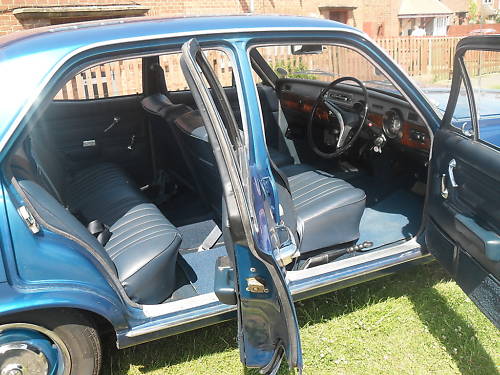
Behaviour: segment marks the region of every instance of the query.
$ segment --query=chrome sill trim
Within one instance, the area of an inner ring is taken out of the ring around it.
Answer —
[[[287,278],[292,294],[297,294],[314,290],[330,285],[358,277],[363,276],[427,256],[423,254],[420,247],[416,242],[410,241],[406,243],[386,250],[381,250],[374,253],[355,257],[301,271],[292,271],[287,274]],[[364,262],[359,262],[359,258],[364,257]]]
[[[301,271],[291,271],[287,273],[287,277],[292,295],[309,291],[365,275],[426,256],[422,254],[421,249],[416,241],[411,240],[403,244],[391,248],[343,260]],[[146,305],[142,307],[147,318],[162,317],[156,321],[151,321],[133,328],[124,335],[129,339],[176,327],[185,324],[209,318],[236,310],[236,306],[221,304],[213,292],[198,296],[160,305]]]
[[[416,249],[420,250],[420,246],[414,238],[409,241],[380,250],[372,251],[368,252],[365,254],[354,256],[337,261],[321,265],[305,270],[291,271],[287,272],[287,280],[294,282],[303,279],[318,276],[327,273],[344,269],[348,267],[361,266],[365,264],[385,258],[404,253],[406,251]]]
[[[203,295],[160,305],[156,312],[158,316],[165,315],[164,317],[156,321],[146,323],[133,328],[124,335],[127,337],[132,338],[179,326],[185,324],[209,318],[236,310],[236,306],[232,305],[227,305],[220,303],[214,293],[208,293]],[[167,312],[160,307],[167,306]],[[182,305],[182,309],[178,308]]]

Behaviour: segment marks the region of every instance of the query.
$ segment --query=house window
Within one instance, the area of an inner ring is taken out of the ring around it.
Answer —
[[[329,15],[329,19],[335,21],[340,22],[346,24],[348,19],[348,16],[347,11],[330,11]]]
[[[14,9],[12,13],[25,28],[30,28],[76,22],[98,20],[114,18],[142,16],[146,14],[149,10],[147,7],[135,4],[127,4],[125,5],[103,5],[69,6],[30,7],[22,7]]]

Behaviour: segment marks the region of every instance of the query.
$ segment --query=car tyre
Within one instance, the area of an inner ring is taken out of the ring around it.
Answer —
[[[40,310],[27,312],[18,314],[5,318],[0,318],[0,330],[4,333],[8,334],[9,330],[12,332],[21,329],[34,334],[46,337],[53,347],[57,347],[60,353],[58,361],[63,362],[64,371],[62,373],[65,375],[99,375],[102,361],[102,351],[100,338],[95,324],[91,318],[83,313],[75,310],[63,309],[58,310]],[[57,366],[62,366],[59,362]]]

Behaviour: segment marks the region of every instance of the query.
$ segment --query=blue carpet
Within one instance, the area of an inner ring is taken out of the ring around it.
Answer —
[[[215,221],[211,220],[206,220],[204,221],[195,223],[181,226],[177,228],[182,236],[182,241],[180,247],[182,249],[194,249],[198,248],[216,225]],[[222,238],[218,240],[222,242]]]
[[[371,250],[384,245],[413,237],[417,232],[420,226],[423,207],[423,198],[405,190],[399,190],[369,208],[366,208],[362,217],[360,225],[360,238],[357,243],[361,243],[365,241],[372,241],[374,246],[366,250]]]
[[[214,288],[215,265],[218,257],[224,256],[228,255],[224,246],[220,246],[212,249],[200,252],[196,252],[184,253],[181,255],[185,262],[179,262],[191,284],[198,294],[203,294],[213,292]]]

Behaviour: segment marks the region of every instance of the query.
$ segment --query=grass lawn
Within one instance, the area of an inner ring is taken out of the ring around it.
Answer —
[[[500,333],[481,313],[439,266],[436,263],[411,269],[407,272],[380,279],[298,303],[297,308],[302,337],[305,374],[464,374],[477,375],[498,374],[500,361]],[[257,371],[244,371],[239,361],[239,353],[236,340],[236,322],[233,321],[120,351],[108,349],[103,374],[146,374],[155,375],[178,374],[257,374]],[[280,374],[290,374],[283,365]]]

